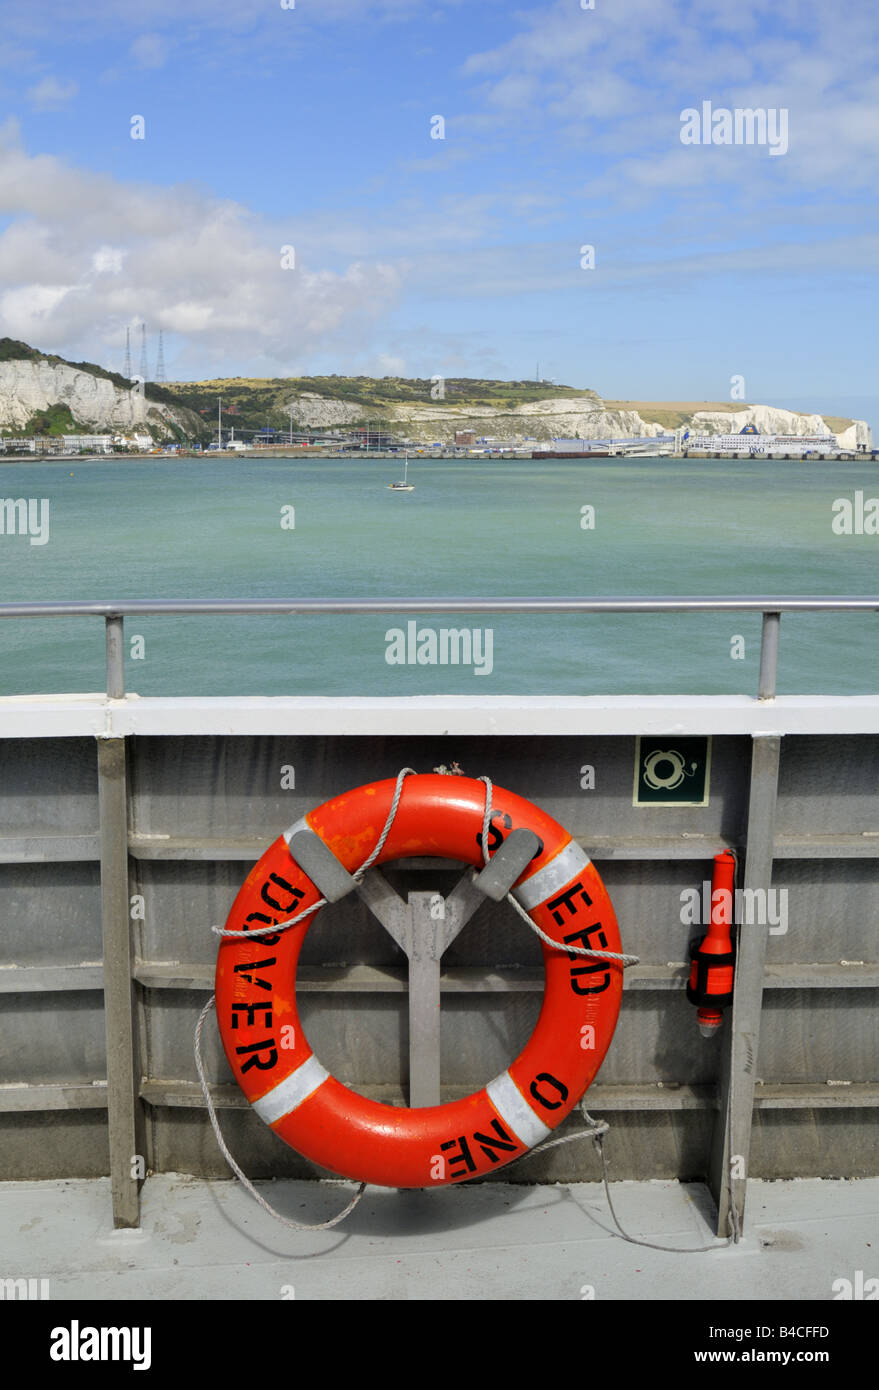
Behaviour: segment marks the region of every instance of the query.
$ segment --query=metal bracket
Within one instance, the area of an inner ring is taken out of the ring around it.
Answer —
[[[409,960],[409,1022],[410,1106],[417,1108],[440,1104],[440,980],[442,955],[486,897],[501,902],[542,845],[535,833],[522,827],[510,833],[478,876],[468,870],[446,899],[439,893],[409,892],[406,903],[391,887],[378,869],[368,870],[359,881],[351,876],[317,834],[305,827],[291,836],[289,843],[291,854],[329,903],[338,901],[354,889]]]
[[[541,842],[534,832],[524,827],[513,830],[504,840],[493,856],[475,879],[473,886],[497,903],[502,901],[528,864],[542,848]]]
[[[413,1109],[440,1104],[440,980],[442,955],[487,896],[481,882],[486,870],[475,879],[469,869],[446,898],[437,893],[410,892],[406,902],[393,890],[379,870],[371,868],[356,885],[357,893],[409,958],[409,1102]],[[535,852],[540,842],[532,832],[523,831],[504,857],[499,849],[490,863],[501,860],[496,871],[484,879],[496,901],[503,897]],[[513,842],[516,831],[507,838]]]
[[[290,851],[293,858],[318,888],[329,904],[338,901],[357,888],[357,883],[319,836],[312,829],[304,828],[293,834],[289,842]]]

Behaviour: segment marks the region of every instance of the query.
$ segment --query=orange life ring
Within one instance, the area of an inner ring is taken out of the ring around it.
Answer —
[[[560,1124],[590,1085],[610,1045],[621,1003],[623,963],[580,956],[543,944],[545,979],[543,1007],[529,1042],[511,1065],[485,1087],[461,1100],[424,1108],[395,1107],[363,1097],[331,1076],[312,1051],[299,1020],[295,987],[298,956],[313,915],[294,927],[259,938],[223,937],[216,969],[217,1018],[226,1057],[244,1093],[262,1119],[295,1150],[338,1175],[394,1188],[439,1186],[493,1172],[527,1152]],[[511,891],[533,920],[552,938],[577,947],[621,952],[613,905],[593,864],[567,831],[526,799],[494,786],[491,850],[515,827],[531,829],[543,843]],[[350,874],[357,870],[377,844],[394,798],[394,778],[354,789],[319,806],[272,844],[245,880],[225,924],[228,932],[247,931],[288,920],[320,899],[320,891],[292,857],[288,842],[295,830],[306,827],[315,832]],[[483,866],[481,843],[486,789],[481,780],[417,773],[404,780],[396,816],[376,864],[416,856],[440,856]]]

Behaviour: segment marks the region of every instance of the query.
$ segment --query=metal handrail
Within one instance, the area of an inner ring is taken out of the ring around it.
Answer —
[[[837,597],[799,596],[683,596],[578,598],[574,597],[504,597],[486,598],[464,597],[316,598],[242,600],[207,599],[103,600],[48,602],[0,603],[0,617],[39,617],[246,614],[295,615],[309,613],[486,612],[534,613],[569,612],[583,613],[624,612],[755,611],[879,611],[879,596],[841,596]]]
[[[0,603],[0,618],[104,617],[106,632],[107,694],[109,698],[124,698],[123,624],[125,616],[214,615],[260,615],[450,613],[520,614],[557,613],[623,613],[760,612],[763,616],[758,700],[774,699],[777,679],[780,620],[782,612],[879,611],[879,597],[853,596],[831,598],[814,596],[706,596],[694,597],[669,596],[665,597],[585,598],[562,597],[434,598],[310,598],[259,600],[136,600],[130,599],[84,601]]]

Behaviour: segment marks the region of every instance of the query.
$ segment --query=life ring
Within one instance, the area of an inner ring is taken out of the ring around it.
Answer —
[[[339,1176],[396,1188],[441,1186],[496,1171],[548,1137],[574,1107],[596,1075],[611,1041],[620,1008],[623,968],[621,961],[580,956],[543,944],[545,987],[541,1013],[527,1046],[503,1073],[464,1099],[425,1108],[397,1107],[369,1099],[340,1084],[314,1056],[298,1017],[295,973],[303,941],[316,912],[295,927],[257,939],[223,936],[216,968],[216,1001],[219,1030],[228,1062],[241,1088],[261,1118],[296,1151]],[[511,891],[538,927],[565,945],[621,953],[618,927],[609,895],[587,855],[564,828],[530,802],[500,787],[492,788],[492,851],[513,828],[530,828],[542,843]],[[314,831],[349,873],[354,873],[375,848],[391,807],[396,784],[391,778],[352,790],[319,806],[272,844],[245,880],[227,919],[226,930],[233,933],[281,923],[320,900],[321,892],[292,857],[288,840],[303,827]],[[404,780],[396,815],[376,864],[416,856],[440,856],[483,867],[481,844],[486,789],[481,780],[417,773]]]

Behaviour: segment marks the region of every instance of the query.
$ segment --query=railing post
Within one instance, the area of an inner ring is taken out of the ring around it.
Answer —
[[[137,1227],[139,1220],[139,1187],[136,1158],[144,1153],[142,1141],[142,1109],[139,1097],[139,1072],[135,1060],[135,1004],[129,895],[127,783],[125,738],[97,738],[100,835],[101,911],[103,950],[105,1025],[107,1049],[107,1088],[111,1187],[114,1223],[118,1227]]]
[[[124,697],[125,691],[124,660],[124,618],[120,615],[112,615],[105,618],[106,644],[106,685],[108,698],[120,699]]]
[[[751,1133],[759,1051],[768,924],[742,923],[738,927],[734,990],[729,1038],[725,1049],[720,1101],[709,1164],[709,1184],[718,1206],[718,1235],[727,1236],[731,1205],[735,1206],[738,1228],[743,1223],[747,1178],[750,1166]],[[775,825],[781,737],[753,737],[744,880],[743,888],[767,893],[771,885],[774,855]]]
[[[776,693],[781,612],[773,611],[763,612],[760,667],[758,689],[758,699],[763,700],[774,699]]]

